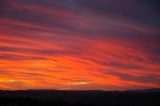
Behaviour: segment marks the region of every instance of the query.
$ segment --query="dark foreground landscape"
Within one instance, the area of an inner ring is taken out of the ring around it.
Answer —
[[[31,90],[21,91],[23,90],[15,91],[0,91],[0,106],[160,106],[160,89],[150,89],[146,90],[126,91],[67,91],[47,90]]]

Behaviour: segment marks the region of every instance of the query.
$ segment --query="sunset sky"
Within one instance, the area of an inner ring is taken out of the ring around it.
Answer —
[[[160,17],[158,0],[0,0],[0,89],[14,90],[21,89],[47,89],[70,90],[123,90],[134,89],[155,88],[160,87]]]

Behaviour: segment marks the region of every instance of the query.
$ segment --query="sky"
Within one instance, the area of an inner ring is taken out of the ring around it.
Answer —
[[[154,88],[160,87],[160,31],[159,0],[0,0],[0,89],[5,90],[45,89],[72,90],[122,90]]]

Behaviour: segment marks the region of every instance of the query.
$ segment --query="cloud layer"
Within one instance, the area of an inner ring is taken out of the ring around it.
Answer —
[[[147,0],[99,0],[53,0],[2,0],[0,3],[0,60],[0,89],[11,89],[9,90],[18,89],[90,89],[113,90],[135,89],[146,88],[160,87],[160,43],[160,34],[159,30],[160,24],[158,12],[158,7],[156,2]]]

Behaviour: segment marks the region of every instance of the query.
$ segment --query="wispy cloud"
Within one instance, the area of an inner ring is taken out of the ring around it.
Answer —
[[[159,28],[160,26],[159,17],[156,12],[157,7],[156,7],[154,2],[146,1],[130,0],[126,1],[122,0],[110,0],[106,1],[102,0],[97,1],[97,0],[88,1],[84,0],[36,0],[2,0],[0,8],[1,15],[0,16],[0,89],[77,89],[101,89],[105,90],[126,89],[132,89],[145,88],[160,87],[160,57],[159,40],[160,36]]]

